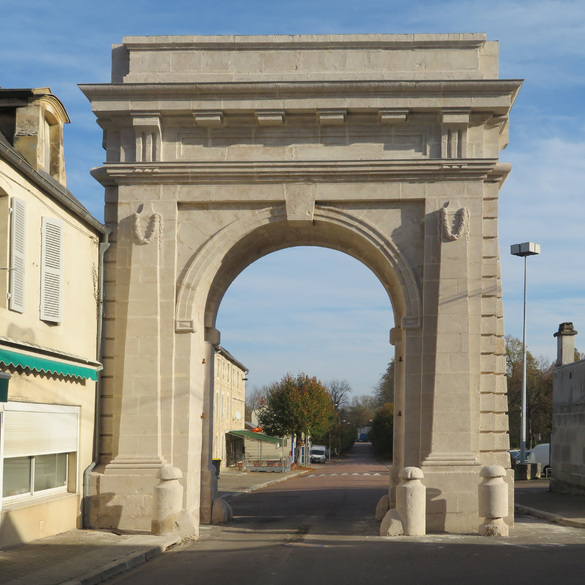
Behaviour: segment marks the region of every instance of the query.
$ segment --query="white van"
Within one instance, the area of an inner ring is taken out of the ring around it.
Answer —
[[[537,445],[533,448],[530,454],[527,459],[527,463],[540,463],[541,467],[541,474],[548,477],[550,474],[551,465],[550,458],[550,443],[546,444]]]
[[[326,447],[319,445],[312,445],[310,451],[310,463],[326,463]]]

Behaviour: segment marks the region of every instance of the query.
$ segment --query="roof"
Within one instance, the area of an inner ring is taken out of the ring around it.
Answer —
[[[234,430],[229,432],[229,434],[241,437],[247,439],[276,444],[279,444],[283,441],[280,438],[272,437],[262,433],[256,433],[252,431],[244,430]]]
[[[41,189],[58,201],[77,216],[102,234],[109,234],[110,230],[95,218],[91,214],[72,193],[56,180],[45,172],[34,169],[21,153],[13,147],[4,135],[0,131],[0,159],[3,159],[25,175]]]
[[[218,345],[216,348],[217,353],[218,353],[227,359],[231,362],[237,367],[247,373],[249,372],[248,368],[241,363],[224,348]]]

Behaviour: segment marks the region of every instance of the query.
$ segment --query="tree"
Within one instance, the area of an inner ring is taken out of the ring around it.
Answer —
[[[394,381],[395,363],[394,358],[392,358],[374,389],[374,394],[378,407],[381,407],[385,404],[394,402]]]
[[[280,437],[293,434],[299,444],[302,439],[312,435],[322,435],[330,429],[337,420],[337,414],[329,393],[327,389],[317,378],[302,373],[294,377],[289,374],[285,375],[280,382],[272,384],[269,388],[265,398],[265,403],[259,414],[259,423],[267,434]]]
[[[337,410],[342,410],[345,406],[351,393],[351,385],[345,380],[338,380],[334,379],[327,384],[327,388],[331,397],[331,399]]]
[[[393,431],[394,409],[393,404],[387,403],[378,409],[374,417],[370,433],[370,438],[375,455],[384,459],[392,459],[393,451]]]
[[[376,412],[377,402],[375,398],[369,395],[364,395],[357,397],[354,396],[349,406],[345,409],[343,414],[346,420],[358,428],[362,427],[369,426]]]
[[[538,443],[550,441],[552,425],[552,385],[553,365],[543,358],[537,359],[527,350],[526,359],[527,447],[533,446]],[[522,355],[522,341],[509,335],[505,337],[506,343],[506,371],[508,387],[508,406],[511,446],[520,446],[520,426],[523,360]]]
[[[259,388],[255,386],[251,390],[247,390],[246,394],[245,411],[245,421],[251,421],[251,413],[259,409],[263,403],[266,395],[268,391],[268,387],[266,386]]]

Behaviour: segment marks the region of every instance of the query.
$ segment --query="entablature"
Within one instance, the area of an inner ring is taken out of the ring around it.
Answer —
[[[111,163],[92,171],[92,175],[105,186],[146,183],[169,184],[207,184],[313,182],[332,182],[429,181],[448,180],[453,181],[488,180],[493,181],[495,176],[505,178],[509,169],[507,165],[501,165],[497,159],[435,159],[431,160],[351,161],[295,161],[267,162],[254,161],[244,162],[172,162],[150,163]]]
[[[507,115],[522,84],[521,80],[456,80],[422,81],[373,80],[369,81],[262,82],[184,83],[136,84],[131,83],[80,85],[82,90],[92,103],[94,112],[100,119],[144,110],[150,112],[158,110],[163,115],[194,114],[212,111],[226,114],[238,112],[275,111],[347,110],[375,112],[377,117],[386,111],[395,112],[439,111],[465,108],[473,112],[488,112],[494,115]]]

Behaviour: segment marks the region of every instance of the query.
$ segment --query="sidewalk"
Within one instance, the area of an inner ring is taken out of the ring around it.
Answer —
[[[519,481],[515,482],[515,509],[516,513],[526,514],[537,517],[565,526],[580,528],[585,528],[585,496],[581,496],[549,492],[549,479]]]
[[[21,546],[0,551],[0,585],[95,585],[115,575],[123,573],[180,543],[182,538],[175,536],[155,536],[147,534],[127,534],[116,532],[86,530],[74,530],[37,540]],[[278,473],[228,471],[222,472],[218,484],[220,498],[229,499],[279,481],[283,481],[304,472],[296,470],[284,474]]]
[[[38,540],[16,548],[0,551],[0,585],[95,585],[110,577],[127,571],[179,543],[180,539],[173,536],[158,537],[146,534],[122,534],[104,531],[76,530]],[[515,506],[517,513],[534,515],[567,526],[585,528],[585,497],[549,493],[547,480],[532,480],[515,483]],[[219,495],[227,500],[303,473],[302,469],[283,474],[279,473],[223,471],[219,480]]]

